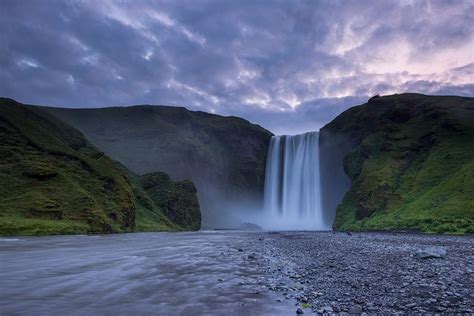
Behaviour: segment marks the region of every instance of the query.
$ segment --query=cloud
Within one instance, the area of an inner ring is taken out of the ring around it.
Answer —
[[[361,103],[371,95],[410,92],[474,96],[474,29],[471,22],[474,16],[474,3],[470,1],[367,1],[246,1],[194,1],[190,0],[96,1],[85,0],[57,1],[23,1],[5,0],[0,3],[0,25],[3,35],[0,51],[0,95],[12,97],[24,102],[73,107],[89,107],[138,104],[158,104],[179,105],[225,115],[238,115],[260,124],[278,134],[302,132],[319,128],[349,106]]]

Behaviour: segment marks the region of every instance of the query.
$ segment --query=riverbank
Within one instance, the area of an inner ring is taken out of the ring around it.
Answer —
[[[306,307],[305,314],[312,312],[322,312],[377,313],[381,312],[398,313],[450,313],[455,312],[470,313],[474,312],[474,238],[470,236],[449,236],[437,235],[374,233],[295,232],[260,234],[260,236],[268,273],[274,285],[271,289],[280,295],[283,300],[297,299],[302,307]]]

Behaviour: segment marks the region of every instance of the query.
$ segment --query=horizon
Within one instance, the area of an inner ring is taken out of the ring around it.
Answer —
[[[347,110],[354,107],[362,105],[368,102],[374,96],[368,97],[366,101],[359,104],[348,105],[345,110],[335,115],[334,118],[323,123],[321,127],[317,129],[304,131],[305,132],[295,133],[277,134],[263,126],[244,117],[233,115],[224,115],[217,113],[212,113],[204,110],[196,109],[192,109],[188,107],[181,105],[150,104],[140,104],[118,105],[109,105],[94,107],[69,107],[54,105],[35,104],[25,103],[20,100],[15,99],[7,97],[0,96],[0,98],[4,98],[8,99],[31,106],[47,107],[64,109],[79,110],[109,109],[114,108],[120,108],[143,107],[149,106],[152,107],[168,107],[183,108],[188,111],[195,112],[201,112],[206,113],[211,115],[215,115],[223,117],[234,117],[245,120],[252,124],[257,125],[267,130],[273,134],[273,136],[282,136],[286,135],[291,136],[315,132],[319,133],[320,129],[331,122],[335,118]],[[470,97],[465,96],[451,95],[448,94],[444,95],[430,95],[421,93],[413,92],[406,92],[402,93],[398,93],[383,95],[374,95],[381,98],[390,97],[400,95],[421,95],[425,96],[448,97]]]
[[[474,97],[474,58],[472,52],[474,41],[474,28],[469,22],[474,12],[474,2],[422,1],[367,2],[363,1],[323,2],[296,1],[290,4],[282,1],[262,2],[245,1],[241,2],[142,1],[138,2],[120,1],[64,1],[29,2],[8,0],[0,2],[0,24],[5,31],[0,73],[0,94],[24,103],[71,108],[92,108],[148,104],[184,107],[189,110],[242,118],[259,125],[277,135],[291,135],[318,130],[349,107],[365,103],[371,96],[410,93]]]

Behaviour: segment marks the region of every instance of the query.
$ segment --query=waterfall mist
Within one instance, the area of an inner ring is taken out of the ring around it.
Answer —
[[[268,152],[266,172],[264,198],[265,218],[264,226],[268,229],[295,230],[301,229],[308,230],[331,230],[331,224],[326,221],[322,213],[319,164],[319,132],[310,132],[305,134],[290,136],[276,136],[272,137]]]

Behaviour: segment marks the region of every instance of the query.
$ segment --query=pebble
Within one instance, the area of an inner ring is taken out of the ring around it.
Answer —
[[[354,305],[349,309],[349,313],[354,314],[358,314],[362,313],[363,308],[361,307],[363,306],[358,305]]]
[[[323,307],[324,312],[328,313],[332,313],[334,311],[332,307],[330,306],[325,306],[327,307]]]
[[[254,253],[250,254],[246,257],[250,260],[256,260],[257,259],[257,255]]]

